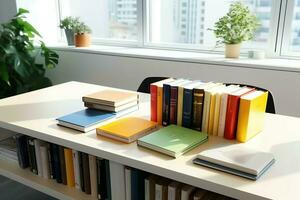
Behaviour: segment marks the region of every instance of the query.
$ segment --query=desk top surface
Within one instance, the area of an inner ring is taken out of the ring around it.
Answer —
[[[126,144],[102,137],[96,135],[95,130],[84,134],[64,127],[57,126],[56,118],[84,108],[81,98],[82,96],[106,88],[102,86],[76,82],[68,82],[62,84],[0,100],[0,127],[8,129],[38,138],[46,141],[55,143],[111,160],[133,167],[141,169],[206,189],[241,199],[296,199],[299,194],[300,166],[300,118],[279,115],[267,114],[264,131],[243,145],[252,147],[262,151],[268,151],[273,153],[276,160],[275,164],[257,181],[253,181],[218,171],[195,165],[191,162],[198,153],[205,149],[214,148],[218,145],[237,145],[238,143],[234,141],[229,141],[219,137],[211,136],[209,141],[176,159],[137,146],[135,142],[131,144]],[[150,107],[149,94],[140,94],[140,109],[132,115],[149,119]]]

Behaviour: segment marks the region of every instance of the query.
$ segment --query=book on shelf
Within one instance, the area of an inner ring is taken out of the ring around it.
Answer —
[[[159,104],[158,95],[158,88],[160,88],[162,89],[164,83],[167,83],[174,80],[173,78],[170,78],[166,79],[153,83],[150,84],[150,97],[151,95],[150,104],[150,117],[151,121],[158,122],[158,117],[157,119],[158,111],[157,113],[158,107],[159,106],[161,106],[162,99],[160,99],[160,105],[157,104]],[[160,97],[162,97],[161,95]],[[162,108],[161,109],[162,111]]]
[[[183,103],[183,98],[184,88],[188,86],[189,85],[195,83],[192,81],[186,81],[188,82],[182,85],[179,85],[178,88],[177,105],[177,125],[181,126],[182,124],[182,119]]]
[[[197,188],[194,193],[192,199],[193,200],[200,200],[204,199],[205,194],[206,196],[207,191],[203,189],[199,188]]]
[[[29,163],[30,169],[33,173],[38,174],[38,170],[36,160],[35,149],[34,140],[36,139],[29,137],[27,141],[28,143],[28,147]]]
[[[84,187],[84,192],[87,194],[91,194],[91,187],[90,176],[89,159],[89,155],[85,153],[83,153],[81,154],[82,164],[83,175]]]
[[[255,90],[254,88],[244,87],[243,88],[237,91],[233,92],[228,95],[227,106],[226,118],[225,122],[224,137],[227,139],[235,139],[236,137],[236,130],[237,126],[238,116],[239,107],[240,97],[246,94]]]
[[[49,158],[48,150],[49,148],[49,144],[47,143],[43,143],[45,144],[40,145],[40,154],[42,169],[42,174],[43,178],[48,179],[50,178],[50,170],[49,163],[50,165]]]
[[[124,110],[129,109],[133,107],[136,107],[138,105],[138,101],[134,101],[129,103],[116,107],[104,105],[99,104],[91,103],[84,102],[84,106],[88,108],[100,110],[104,111],[115,112],[120,112]]]
[[[97,199],[98,194],[97,185],[97,168],[96,157],[92,155],[88,155],[89,161],[90,180],[91,181],[90,186],[91,184],[91,196],[95,199]]]
[[[176,158],[177,157],[196,147],[204,142],[208,140],[208,135],[205,133],[190,129],[174,125],[170,125],[163,128],[139,139],[138,140],[138,145],[146,148],[151,149],[156,151]]]
[[[58,183],[62,183],[61,168],[60,164],[59,151],[59,145],[55,144],[51,144],[51,155],[53,159],[53,171],[54,177],[52,178],[55,178]]]
[[[15,141],[16,139],[16,144],[18,160],[19,166],[24,169],[28,167],[29,167],[29,161],[28,150],[27,141],[28,137],[26,135],[18,134],[16,135],[14,135]]]
[[[42,165],[41,157],[40,146],[44,144],[44,142],[38,139],[34,139],[35,155],[37,167],[38,174],[39,176],[43,176]]]
[[[86,95],[82,97],[83,102],[109,106],[114,107],[122,106],[123,105],[134,102],[138,102],[138,100],[139,96],[137,92],[130,91],[126,90],[106,89],[101,91]]]
[[[63,146],[59,146],[58,148],[59,154],[59,161],[60,165],[61,177],[62,183],[65,185],[67,185],[67,181],[66,166],[65,159],[64,148]]]
[[[75,187],[75,180],[74,169],[74,165],[73,161],[74,162],[72,153],[72,149],[66,148],[64,148],[64,152],[65,162],[66,173],[67,185],[71,187]]]
[[[111,199],[114,200],[126,200],[125,195],[124,195],[126,191],[125,188],[125,170],[124,165],[111,161],[109,161],[110,178],[111,190]]]
[[[237,135],[236,137],[239,142],[245,142],[250,139],[263,130],[265,114],[266,106],[267,104],[268,92],[259,91],[255,91],[242,96],[240,99],[238,118],[237,131]]]
[[[154,175],[152,174],[148,176],[144,179],[145,183],[145,200],[155,200],[155,184],[159,178],[157,175]]]
[[[161,178],[156,182],[155,187],[155,200],[168,200],[168,185],[170,184],[171,180],[165,178]]]
[[[172,181],[168,186],[168,200],[176,200],[181,199],[180,194],[181,196],[181,192],[182,184],[181,183],[176,181]]]
[[[133,200],[137,200],[144,199],[145,195],[145,181],[144,181],[147,176],[147,173],[143,171],[137,169],[131,168],[131,199]]]
[[[190,197],[196,188],[190,185],[186,185],[186,184],[182,186],[181,191],[181,200],[190,200]]]
[[[97,134],[126,143],[130,143],[138,139],[139,138],[144,136],[157,129],[158,127],[156,122],[151,121],[144,119],[136,117],[126,117],[128,118],[123,118],[97,128]]]
[[[246,147],[241,144],[234,145],[222,146],[207,150],[205,150],[198,154],[196,158],[192,161],[197,164],[229,173],[240,176],[250,179],[255,180],[259,178],[275,161],[275,160],[272,154],[268,152],[263,152],[247,147]]]
[[[72,150],[73,161],[74,175],[75,187],[78,189],[80,189],[81,180],[79,179],[81,179],[80,175],[79,156],[79,152],[76,150]]]
[[[129,167],[125,167],[125,173],[124,171],[125,175],[125,198],[126,200],[130,200],[132,199],[131,196],[131,168]],[[144,199],[146,200],[146,198]]]

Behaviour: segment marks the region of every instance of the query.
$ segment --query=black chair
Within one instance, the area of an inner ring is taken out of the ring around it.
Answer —
[[[268,91],[268,97],[267,101],[266,112],[269,113],[275,114],[276,113],[275,108],[274,99],[272,94],[269,90],[255,86],[243,84],[235,83],[225,83],[223,84],[229,85],[234,84],[242,86],[242,87],[245,86],[254,88],[258,90],[264,91]]]
[[[148,77],[144,79],[137,90],[139,92],[146,93],[150,93],[150,84],[156,82],[169,78],[170,77]]]

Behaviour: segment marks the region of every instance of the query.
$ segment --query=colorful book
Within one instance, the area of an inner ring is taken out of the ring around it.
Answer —
[[[235,92],[230,93],[228,96],[227,109],[226,116],[224,133],[224,137],[227,139],[235,139],[236,137],[236,132],[238,117],[239,105],[240,97],[256,89],[253,88],[245,87],[242,88],[242,89]]]
[[[124,110],[128,109],[137,105],[138,105],[139,102],[138,101],[134,101],[129,103],[128,103],[117,107],[104,105],[99,104],[91,103],[84,102],[84,106],[88,108],[100,110],[104,111],[115,112],[120,112]]]
[[[247,94],[241,97],[240,100],[238,119],[237,132],[237,140],[240,142],[245,142],[250,139],[263,130],[265,114],[266,107],[268,95],[268,92],[258,91],[254,91],[252,92]]]
[[[86,95],[82,97],[83,102],[110,106],[116,107],[120,106],[133,102],[137,102],[139,97],[137,92],[130,91],[126,90],[108,89],[104,89],[104,90],[90,94]]]
[[[190,129],[174,125],[170,125],[139,139],[138,140],[138,145],[150,149],[157,151],[176,158],[177,157],[194,148],[208,140],[208,134],[204,133]]]
[[[75,181],[74,166],[74,162],[72,152],[72,150],[68,148],[64,148],[65,165],[66,171],[67,185],[71,187],[75,187]]]
[[[181,85],[178,86],[178,90],[177,105],[177,125],[182,126],[182,119],[183,103],[183,98],[184,88],[188,86],[189,85],[194,83],[193,81],[189,81],[185,84]]]
[[[170,79],[165,79],[161,81],[160,81],[150,84],[150,94],[151,98],[150,102],[151,110],[150,108],[151,121],[158,122],[157,114],[158,104],[158,88],[162,88],[164,83],[167,83],[174,80],[173,78],[168,78]]]
[[[140,118],[136,117],[129,117],[127,118],[123,118],[102,126],[97,128],[97,134],[117,140],[122,141],[120,142],[130,143],[138,139],[139,138],[144,136],[157,129],[157,123],[155,122]]]

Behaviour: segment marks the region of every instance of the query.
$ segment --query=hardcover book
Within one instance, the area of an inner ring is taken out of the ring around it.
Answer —
[[[127,143],[130,143],[143,136],[157,129],[157,123],[152,121],[146,120],[141,118],[133,117],[129,117],[127,118],[123,118],[110,123],[97,128],[97,134]]]
[[[61,179],[63,184],[67,185],[67,181],[66,166],[65,159],[64,148],[63,146],[59,146],[58,151],[59,149],[59,159],[61,174]]]
[[[136,107],[134,106],[138,105],[138,101],[134,101],[129,103],[128,103],[117,107],[104,105],[92,103],[88,103],[86,102],[85,101],[84,106],[88,108],[100,110],[104,111],[115,112],[120,112],[124,110],[128,109],[132,107]]]
[[[34,141],[36,139],[29,137],[27,141],[28,147],[29,163],[30,169],[34,174],[38,174],[38,172],[36,160],[35,150]]]
[[[73,161],[74,163],[72,152],[72,150],[68,148],[64,148],[64,152],[65,162],[66,171],[67,185],[71,187],[75,187],[75,180],[74,169],[74,165]]]
[[[182,124],[182,119],[183,103],[183,98],[184,88],[188,86],[189,85],[195,83],[192,81],[188,81],[186,84],[178,86],[178,90],[177,103],[177,125],[181,126]]]
[[[14,136],[16,141],[17,149],[18,162],[20,167],[24,169],[28,167],[29,167],[29,163],[28,150],[27,141],[28,137],[26,135],[18,134]]]
[[[176,158],[177,157],[194,148],[208,140],[208,134],[204,133],[190,129],[174,125],[170,125],[139,139],[138,140],[138,145],[144,147],[157,151]]]

